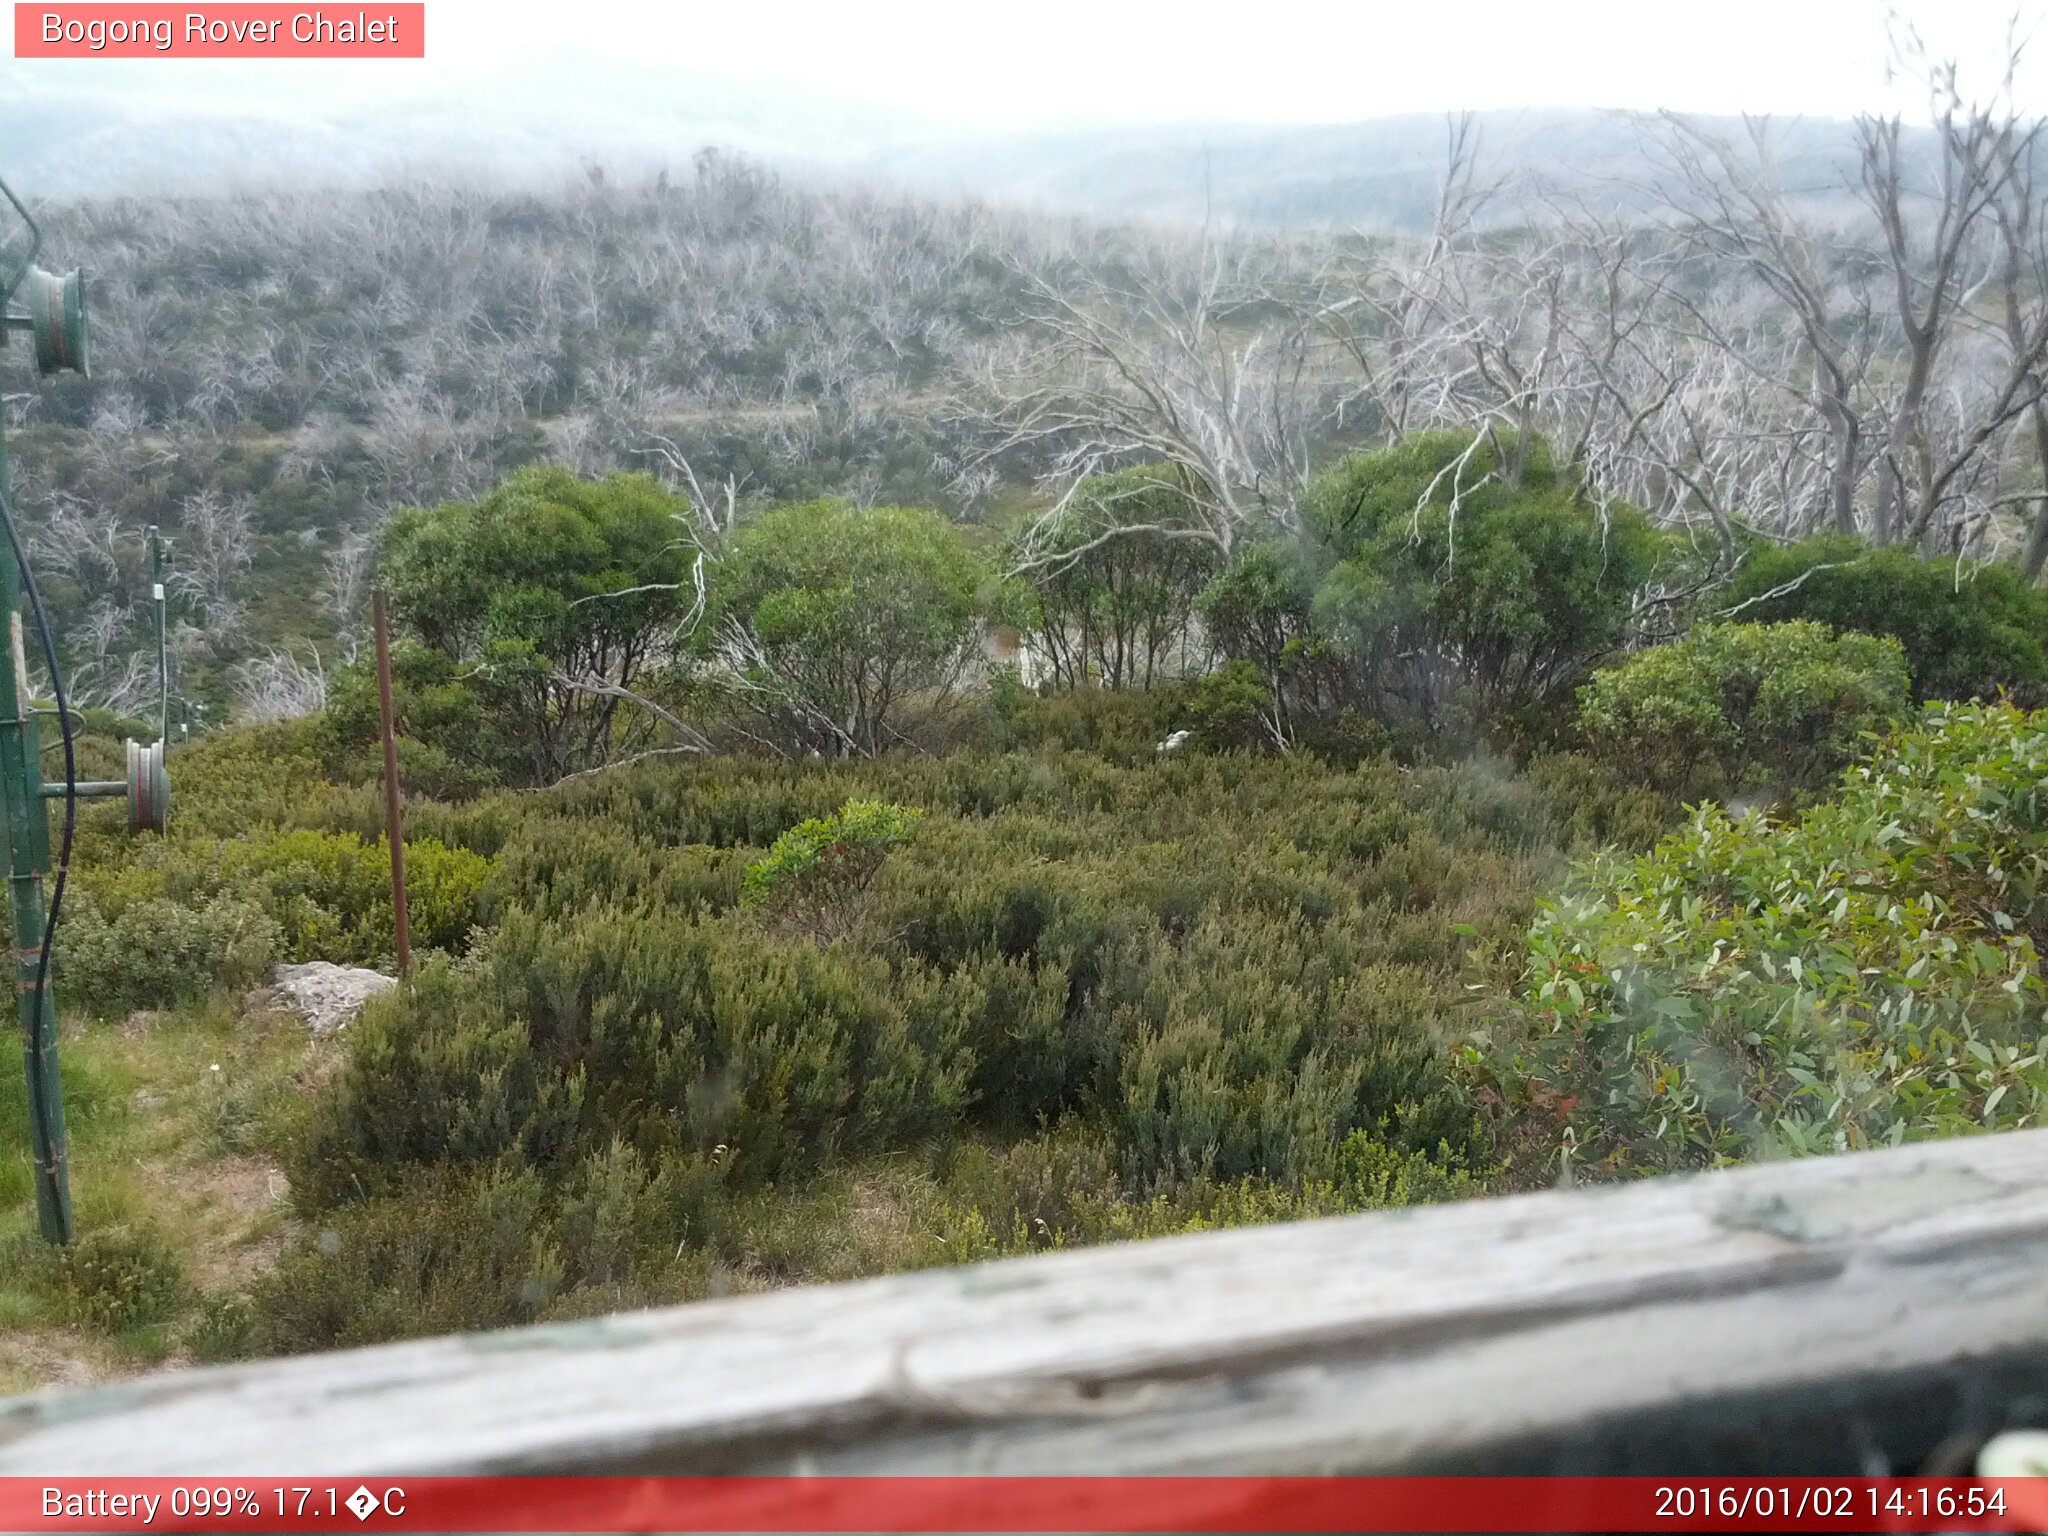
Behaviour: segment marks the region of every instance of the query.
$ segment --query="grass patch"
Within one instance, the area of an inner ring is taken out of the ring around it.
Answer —
[[[308,1086],[322,1078],[330,1049],[310,1040],[291,1016],[258,1012],[246,1016],[224,995],[188,1007],[107,1022],[66,1017],[61,1042],[77,1241],[67,1251],[52,1250],[38,1235],[28,1144],[27,1098],[21,1057],[11,1052],[0,1068],[0,1335],[0,1392],[95,1380],[152,1366],[239,1354],[234,1316],[252,1282],[268,1270],[289,1229],[288,1183],[267,1151],[287,1137]]]

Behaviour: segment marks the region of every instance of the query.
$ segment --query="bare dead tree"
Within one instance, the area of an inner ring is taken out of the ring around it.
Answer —
[[[254,561],[254,542],[250,506],[245,498],[225,496],[208,487],[180,504],[182,531],[180,558],[171,571],[170,584],[202,609],[219,645],[227,643],[238,630],[242,614],[241,577]]]
[[[2031,490],[2014,493],[2014,505],[2032,504],[2019,563],[2030,579],[2038,579],[2048,558],[2048,370],[2037,354],[2038,335],[2048,323],[2048,201],[2038,194],[2035,181],[2036,152],[2012,156],[2007,167],[2008,196],[1995,209],[2002,257],[1999,273],[1999,320],[2012,359],[2036,355],[2026,392],[2031,396],[2025,415],[2034,451],[2034,484]],[[2039,137],[2028,140],[2031,149],[2038,149]]]
[[[1366,403],[1387,434],[1397,440],[1420,428],[1463,424],[1471,414],[1472,359],[1469,355],[1471,282],[1460,268],[1473,252],[1473,234],[1480,214],[1501,191],[1500,181],[1481,176],[1477,118],[1465,113],[1447,120],[1444,164],[1428,236],[1416,245],[1377,240],[1355,231],[1350,248],[1328,252],[1313,293],[1314,319],[1355,365],[1355,379],[1342,404],[1347,413]]]
[[[722,556],[738,520],[741,485],[735,476],[707,489],[691,461],[671,438],[657,435],[649,446],[637,451],[656,460],[674,485],[682,491],[688,510],[679,516],[679,541],[692,551],[690,582],[693,595],[674,639],[680,645],[692,634],[708,612],[710,569]]]
[[[1002,428],[995,453],[1035,449],[1050,459],[1049,482],[1063,489],[1053,508],[1020,544],[1022,566],[1072,558],[1087,547],[1063,536],[1075,486],[1088,476],[1135,462],[1163,463],[1178,471],[1185,520],[1139,525],[1119,523],[1099,531],[1105,541],[1140,531],[1201,542],[1226,556],[1251,532],[1266,527],[1301,532],[1299,497],[1309,471],[1310,444],[1330,408],[1313,330],[1277,303],[1270,266],[1250,252],[1207,240],[1186,255],[1156,246],[1133,252],[1115,267],[1066,265],[1055,272],[1014,260],[1009,268],[1025,291],[1030,341],[990,360],[979,381]]]
[[[2000,88],[1986,104],[1965,99],[1955,63],[1931,61],[1909,30],[1895,38],[1901,63],[1929,87],[1932,129],[1908,130],[1897,117],[1859,121],[1857,166],[1840,190],[1853,196],[1848,216],[1828,222],[1795,214],[1780,184],[1769,122],[1750,120],[1746,143],[1728,141],[1687,120],[1667,115],[1659,141],[1669,175],[1659,194],[1670,222],[1714,262],[1706,295],[1673,288],[1666,352],[1691,353],[1700,378],[1737,368],[1749,375],[1749,390],[1702,413],[1696,391],[1675,392],[1671,419],[1701,450],[1687,475],[1696,500],[1711,502],[1709,469],[1716,456],[1751,500],[1751,516],[1766,530],[1799,533],[1815,525],[1957,553],[1999,536],[1994,513],[2019,496],[2006,490],[2009,437],[2040,405],[2048,320],[2033,272],[2041,242],[2032,175],[2042,145],[2041,124],[2012,101],[2012,50]],[[1746,273],[1772,302],[1758,315],[1728,278]],[[1818,494],[1823,516],[1802,510]]]
[[[1858,531],[1857,491],[1869,465],[1869,433],[1864,388],[1880,345],[1880,326],[1870,282],[1852,256],[1857,252],[1836,232],[1818,229],[1794,212],[1779,181],[1771,125],[1767,119],[1746,119],[1747,144],[1738,145],[1677,114],[1665,114],[1662,141],[1670,181],[1658,193],[1705,254],[1728,262],[1757,280],[1776,301],[1802,343],[1793,355],[1742,359],[1753,366],[1756,385],[1803,401],[1821,423],[1825,523],[1842,532]],[[1694,313],[1694,342],[1727,349],[1706,315]],[[1804,509],[1787,507],[1783,514],[1794,527],[1812,524]]]
[[[2028,314],[2020,305],[2010,273],[2012,244],[2000,251],[1999,233],[2029,223],[2030,178],[2042,125],[2024,121],[2010,103],[1978,105],[1965,102],[1954,62],[1930,63],[1909,33],[1905,45],[1929,83],[1935,132],[1934,164],[1918,179],[1903,150],[1900,120],[1860,121],[1861,187],[1876,219],[1889,265],[1903,358],[1903,378],[1888,401],[1873,532],[1880,544],[1899,538],[1925,542],[1991,445],[2040,398],[2040,367],[2048,355],[2048,307],[2037,296]],[[1947,396],[1966,410],[1944,432],[1932,418],[1938,395],[1973,327],[2004,335],[2008,352],[1997,370],[1964,369],[1984,386],[1971,392],[1952,386]],[[1975,312],[1982,294],[1995,286],[2002,265],[2007,269],[2005,324]]]
[[[374,546],[366,536],[348,533],[327,556],[319,598],[338,641],[343,665],[353,664],[360,653],[364,637],[364,619],[374,563]]]
[[[254,723],[299,719],[318,713],[326,706],[328,687],[325,669],[317,648],[307,647],[310,660],[303,661],[289,650],[274,648],[239,661],[230,670],[230,685],[237,720]]]

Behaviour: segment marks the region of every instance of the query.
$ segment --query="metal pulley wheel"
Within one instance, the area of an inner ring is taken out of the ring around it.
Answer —
[[[161,740],[148,746],[131,739],[126,742],[128,799],[130,811],[129,830],[163,833],[166,828],[170,802],[170,787],[164,760],[164,744]]]
[[[39,373],[49,375],[68,370],[89,376],[89,349],[86,321],[85,279],[80,269],[61,275],[31,265],[21,289],[31,321],[35,356]]]

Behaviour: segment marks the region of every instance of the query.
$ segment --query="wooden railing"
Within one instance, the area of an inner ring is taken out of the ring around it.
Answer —
[[[578,1322],[154,1377],[0,1402],[0,1473],[873,1472],[1962,1471],[1982,1436],[2048,1412],[2048,1129],[1680,1178],[1134,1243]]]

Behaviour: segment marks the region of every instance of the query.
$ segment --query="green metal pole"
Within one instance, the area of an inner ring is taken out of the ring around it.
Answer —
[[[41,1236],[55,1244],[68,1244],[74,1236],[54,1001],[47,989],[37,987],[46,915],[43,879],[50,860],[48,821],[42,804],[39,727],[31,711],[21,599],[22,578],[10,547],[0,539],[0,621],[5,624],[8,654],[0,668],[0,827],[6,842],[10,917],[28,1086],[32,1157]],[[0,497],[13,506],[4,434],[0,432]]]

